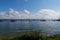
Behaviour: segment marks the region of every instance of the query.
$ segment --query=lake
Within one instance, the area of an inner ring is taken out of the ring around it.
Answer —
[[[13,22],[9,21],[4,21],[0,22],[0,36],[2,37],[6,37],[4,36],[8,37],[13,36],[20,35],[20,33],[26,30],[38,30],[36,31],[41,30],[42,34],[51,35],[56,34],[60,34],[60,21],[28,21],[30,20],[26,21],[22,20],[24,21],[17,21]]]

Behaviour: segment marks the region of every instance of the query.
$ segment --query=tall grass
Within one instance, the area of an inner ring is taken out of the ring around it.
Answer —
[[[26,32],[21,32],[23,33],[19,36],[18,36],[11,38],[1,38],[0,36],[0,40],[60,40],[60,34],[56,35],[49,36],[43,35],[41,35],[41,32],[37,31],[24,31]]]

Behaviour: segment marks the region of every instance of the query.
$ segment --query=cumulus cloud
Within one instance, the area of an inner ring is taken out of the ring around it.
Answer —
[[[10,8],[9,14],[9,18],[12,19],[19,19],[20,17],[20,12],[19,12],[15,10]]]
[[[31,12],[25,9],[22,11],[27,14],[31,14],[29,13]]]
[[[5,12],[0,12],[0,19],[5,19],[9,18],[7,13]]]
[[[60,13],[57,12],[53,10],[49,9],[42,9],[38,11],[38,14],[42,16],[42,18],[47,19],[59,19]]]
[[[6,12],[0,12],[0,19],[59,19],[60,17],[60,13],[50,9],[41,9],[39,10],[35,13],[34,14],[30,13],[30,11],[25,9],[21,12],[15,10],[11,8],[10,8],[8,13]]]

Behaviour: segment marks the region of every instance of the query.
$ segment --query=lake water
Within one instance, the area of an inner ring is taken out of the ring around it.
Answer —
[[[27,29],[32,30],[41,30],[42,34],[52,35],[53,34],[60,34],[60,21],[18,21],[14,22],[8,21],[2,21],[4,22],[0,22],[0,36],[3,36],[1,37],[6,36],[6,37],[11,36],[20,35],[20,31],[21,32],[25,30],[29,30]]]

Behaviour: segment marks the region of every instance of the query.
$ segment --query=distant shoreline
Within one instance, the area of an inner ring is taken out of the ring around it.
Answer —
[[[46,19],[48,20],[44,19],[0,19],[0,21],[60,21],[60,19]]]

